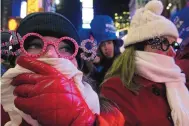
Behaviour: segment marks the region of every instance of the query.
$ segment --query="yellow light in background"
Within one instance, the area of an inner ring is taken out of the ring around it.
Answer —
[[[172,3],[169,3],[168,6],[171,7],[172,5]]]
[[[127,12],[123,12],[123,14],[127,14]]]
[[[27,0],[27,14],[34,13],[35,12],[39,12],[39,0]]]
[[[116,14],[115,12],[115,16],[118,16],[117,12]]]
[[[44,12],[44,8],[39,8],[39,12]]]
[[[115,22],[115,26],[118,27],[119,27],[120,24],[117,22]]]
[[[118,19],[118,16],[116,16],[115,19]]]
[[[120,16],[120,20],[121,19],[124,17]]]
[[[8,29],[11,30],[16,30],[16,29],[18,26],[18,24],[16,20],[14,19],[10,19],[8,22]]]

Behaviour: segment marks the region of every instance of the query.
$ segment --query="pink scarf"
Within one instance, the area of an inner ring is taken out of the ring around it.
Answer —
[[[185,85],[186,81],[185,76],[182,72],[181,74],[181,69],[176,65],[174,59],[170,57],[154,53],[147,52],[141,51],[136,51],[136,73],[145,78],[152,81],[160,83],[165,83],[166,87],[168,103],[172,111],[171,113],[173,121],[175,126],[188,126],[189,124],[189,92]]]

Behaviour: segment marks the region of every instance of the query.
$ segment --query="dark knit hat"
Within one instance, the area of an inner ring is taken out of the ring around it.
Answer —
[[[78,42],[78,46],[80,43],[80,41],[79,36],[75,28],[71,22],[66,18],[62,15],[57,13],[49,12],[39,12],[37,13],[33,13],[25,17],[20,23],[19,27],[17,28],[17,32],[22,36],[23,36],[28,33],[33,32],[38,33],[44,36],[50,36],[59,37],[66,36],[70,37],[74,39]]]

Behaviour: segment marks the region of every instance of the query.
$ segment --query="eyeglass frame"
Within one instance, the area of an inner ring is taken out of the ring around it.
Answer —
[[[163,37],[159,37],[155,36],[157,37],[152,38],[154,39],[150,39],[146,42],[150,45],[151,45],[152,49],[156,49],[164,51],[167,51],[171,45],[173,48],[175,43],[177,43],[179,46],[180,44],[179,43],[175,41],[170,44],[167,38]],[[163,47],[164,44],[167,44],[165,45],[167,46],[165,50]],[[165,43],[163,42],[165,41],[168,43]],[[156,47],[159,45],[159,48]]]
[[[44,54],[46,50],[48,45],[53,45],[55,48],[57,55],[58,53],[59,58],[63,58],[71,60],[76,57],[76,56],[78,52],[79,47],[77,43],[73,38],[65,36],[66,37],[62,37],[57,40],[52,42],[53,41],[48,41],[48,40],[44,38],[45,37],[37,33],[35,33],[31,32],[33,33],[28,33],[22,37],[22,38],[20,42],[20,47],[21,51],[25,53],[25,55],[33,58],[37,58]],[[42,50],[39,54],[31,54],[26,51],[24,47],[24,44],[25,40],[30,36],[35,36],[39,38],[43,41],[44,44]],[[75,46],[75,50],[74,53],[70,56],[61,56],[61,55],[58,50],[58,47],[59,43],[63,41],[63,40],[67,40],[71,41],[74,45]]]
[[[163,49],[163,43],[165,46],[165,42],[164,44],[162,40],[161,44],[161,47],[162,51],[167,51],[170,47],[170,46],[174,48],[175,51],[174,45],[176,42],[179,46],[179,43],[175,41],[170,44],[167,38],[164,38],[164,41],[168,42],[166,43],[167,45],[166,46],[168,47],[165,49]],[[167,44],[167,43],[168,43],[169,44]]]

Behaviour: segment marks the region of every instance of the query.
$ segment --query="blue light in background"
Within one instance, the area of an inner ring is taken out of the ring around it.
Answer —
[[[12,17],[20,17],[20,13],[21,3],[23,0],[12,0]]]

